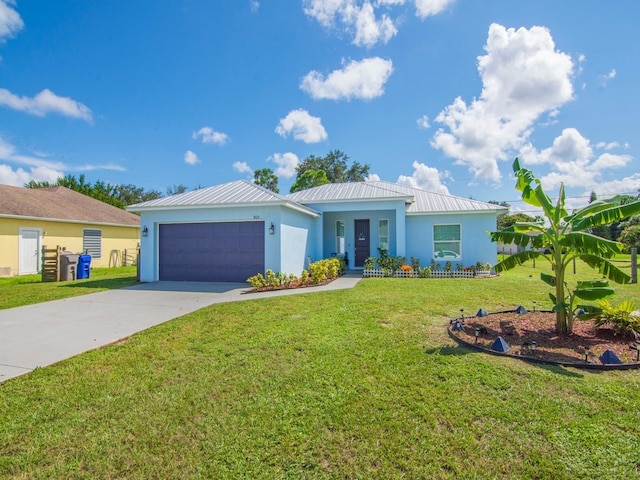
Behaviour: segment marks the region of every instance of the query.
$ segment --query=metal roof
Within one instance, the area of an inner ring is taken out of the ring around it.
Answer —
[[[376,185],[376,182],[349,182],[347,183],[336,183],[323,185],[293,193],[287,196],[290,199],[300,203],[306,204],[332,202],[374,200],[403,199],[411,202],[413,194],[400,191],[388,188],[384,185]]]
[[[135,204],[126,208],[131,211],[158,210],[162,209],[222,206],[240,206],[260,204],[265,205],[282,205],[316,215],[317,213],[305,206],[294,202],[288,198],[246,180],[239,180],[223,184]]]
[[[426,191],[421,189],[384,181],[369,181],[361,182],[327,184],[287,195],[291,200],[304,204],[324,203],[346,201],[364,201],[398,199],[404,199],[410,206],[406,209],[409,214],[490,211],[505,211],[505,207],[469,199]]]
[[[402,200],[408,205],[407,214],[434,213],[453,213],[485,211],[504,211],[505,207],[469,199],[425,191],[421,189],[384,181],[356,182],[328,184],[301,191],[285,196],[273,192],[246,180],[240,180],[211,187],[131,205],[126,210],[135,211],[224,206],[242,206],[259,204],[266,205],[281,205],[315,215],[318,213],[311,208],[314,204],[326,203],[395,200]]]
[[[432,192],[417,188],[384,181],[373,181],[368,183],[390,189],[410,195],[414,195],[414,201],[408,209],[406,213],[432,213],[455,212],[496,211],[497,212],[507,211],[506,207],[475,200],[449,195]]]

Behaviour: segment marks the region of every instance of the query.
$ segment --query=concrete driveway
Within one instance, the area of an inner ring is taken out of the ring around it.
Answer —
[[[130,287],[0,311],[0,382],[28,372],[37,367],[43,367],[92,349],[109,344],[148,328],[216,303],[259,299],[277,296],[304,294],[322,291],[351,288],[360,280],[361,273],[349,273],[327,285],[316,287],[249,294],[243,294],[248,288],[246,284],[232,283],[155,282]]]

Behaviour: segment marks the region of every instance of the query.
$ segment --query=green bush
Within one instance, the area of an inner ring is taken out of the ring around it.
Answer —
[[[613,327],[615,331],[623,335],[628,335],[632,336],[640,333],[640,316],[632,313],[636,310],[635,302],[627,300],[614,307],[608,300],[601,300],[597,302],[602,311],[595,320],[596,327],[600,327],[609,325]]]
[[[268,269],[266,271],[266,280],[267,286],[272,287],[278,287],[282,284],[281,283],[280,279],[276,273],[272,271],[274,270]]]
[[[247,279],[247,281],[254,289],[258,289],[263,288],[267,286],[267,283],[264,277],[261,273],[259,273]]]

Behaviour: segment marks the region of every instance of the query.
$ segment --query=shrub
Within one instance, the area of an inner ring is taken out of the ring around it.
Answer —
[[[421,271],[420,270],[420,259],[412,256],[410,260],[411,260],[411,265],[413,270],[417,272]]]
[[[267,282],[264,277],[261,273],[259,273],[247,279],[247,281],[254,289],[258,289],[263,288],[267,286]]]
[[[272,287],[279,287],[281,284],[280,278],[271,269],[267,269],[266,272],[266,282],[267,286]]]
[[[310,275],[308,270],[304,269],[303,270],[301,274],[300,281],[301,285],[305,285],[309,284],[310,280]]]
[[[601,300],[597,302],[602,311],[595,320],[596,327],[601,327],[606,325],[610,325],[619,333],[623,335],[635,335],[640,334],[640,316],[633,313],[636,308],[634,302],[627,300],[614,307],[608,300]]]
[[[368,270],[372,270],[375,269],[376,263],[376,258],[374,257],[368,257],[364,262],[364,268]]]

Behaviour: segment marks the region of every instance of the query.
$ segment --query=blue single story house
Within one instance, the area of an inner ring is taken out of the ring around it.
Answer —
[[[494,264],[497,251],[486,232],[496,230],[496,215],[505,211],[504,207],[474,200],[429,192],[420,189],[383,181],[328,184],[287,195],[280,195],[245,180],[240,180],[224,184],[136,204],[126,209],[141,214],[140,281],[190,281],[243,282],[249,277],[270,270],[299,275],[307,265],[308,259],[317,260],[334,256],[346,256],[349,270],[362,268],[367,257],[378,256],[378,248],[388,251],[388,255],[420,258],[422,265],[427,265],[433,260],[468,266],[481,262]]]

